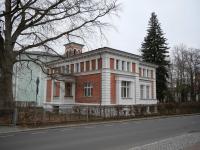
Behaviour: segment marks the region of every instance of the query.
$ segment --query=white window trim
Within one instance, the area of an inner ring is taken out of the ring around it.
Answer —
[[[92,97],[93,96],[92,89],[93,91],[93,86],[90,82],[86,82],[85,84],[84,82],[84,96],[87,97]]]
[[[130,81],[121,81],[121,98],[123,98],[123,99],[127,99],[132,97],[130,97],[130,89],[132,88],[130,86],[131,86],[131,82]],[[125,85],[122,84],[122,82],[124,82],[125,83]],[[125,93],[123,93],[123,91],[125,89]],[[125,94],[126,93],[126,94]]]

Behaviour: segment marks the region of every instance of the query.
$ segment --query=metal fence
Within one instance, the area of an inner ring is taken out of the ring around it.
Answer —
[[[56,124],[76,123],[92,121],[99,121],[108,120],[123,119],[159,115],[182,114],[187,113],[200,113],[200,103],[169,104],[147,105],[125,105],[107,106],[77,105],[67,105],[64,107],[54,107],[50,109],[40,107],[36,107],[35,103],[17,103],[9,108],[0,109],[0,125],[7,125],[9,124],[25,126],[38,126]]]
[[[156,105],[148,105],[115,106],[85,106],[73,105],[75,106],[70,105],[62,108],[58,107],[56,107],[49,109],[45,109],[41,107],[32,106],[28,106],[22,107],[23,106],[14,107],[11,109],[0,109],[0,125],[7,124],[22,125],[26,126],[47,125],[54,124],[83,122],[94,121],[98,121],[112,119],[117,119],[132,118],[142,116],[152,115],[157,113],[157,109]]]

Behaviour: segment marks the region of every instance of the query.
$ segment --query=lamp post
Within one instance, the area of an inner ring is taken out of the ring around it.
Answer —
[[[39,81],[40,83],[39,77],[37,77],[36,82],[36,106],[37,104],[37,97],[39,90]]]

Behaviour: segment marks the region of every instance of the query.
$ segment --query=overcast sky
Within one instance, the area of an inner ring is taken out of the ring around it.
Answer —
[[[121,50],[127,51],[132,53],[139,54],[138,50],[140,47],[145,35],[146,35],[146,31],[151,12],[155,12],[157,14],[159,21],[167,39],[168,39],[169,47],[173,48],[174,45],[183,44],[187,45],[189,47],[200,48],[200,0],[120,0],[122,6],[122,10],[123,11],[119,12],[120,18],[114,18],[111,23],[115,25],[117,31],[112,29],[106,31],[107,38],[109,43],[101,45],[97,44],[97,43],[91,46],[95,48],[102,46],[107,46]]]

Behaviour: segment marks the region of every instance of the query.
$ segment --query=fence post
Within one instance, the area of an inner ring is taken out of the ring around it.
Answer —
[[[13,125],[16,126],[17,124],[17,120],[18,122],[17,118],[18,120],[18,112],[16,107],[14,108],[13,117]]]
[[[86,120],[88,123],[89,119],[89,106],[87,106],[87,116]]]
[[[158,109],[156,104],[154,107],[154,113],[157,114],[158,113]]]
[[[47,123],[46,122],[46,111],[43,107],[42,111],[43,109],[43,124]]]

